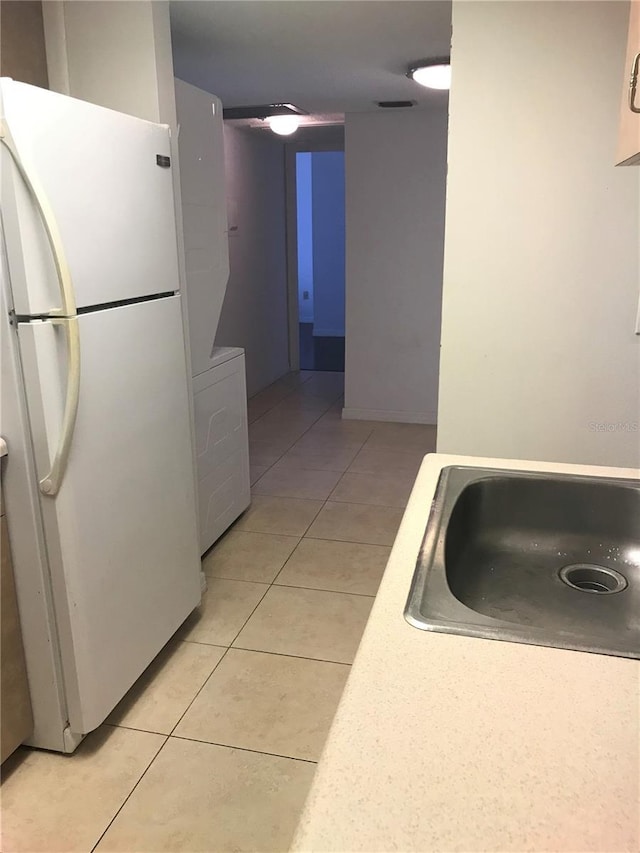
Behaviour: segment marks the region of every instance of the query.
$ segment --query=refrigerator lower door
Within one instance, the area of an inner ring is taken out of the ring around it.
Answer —
[[[57,496],[40,498],[48,553],[70,726],[73,733],[88,733],[100,724],[200,600],[200,573],[187,376],[179,295],[80,315],[78,321],[80,329],[81,375],[78,412],[67,468]],[[20,324],[19,339],[38,477],[45,475],[58,443],[67,372],[64,329],[45,320]]]

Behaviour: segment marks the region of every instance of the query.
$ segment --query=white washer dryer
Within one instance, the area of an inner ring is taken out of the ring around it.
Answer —
[[[250,503],[249,459],[244,349],[230,347],[213,347],[229,277],[229,259],[224,160],[223,112],[220,99],[181,80],[175,79],[176,107],[180,126],[179,141],[180,175],[186,267],[186,285],[194,406],[194,422],[196,441],[200,551],[205,553]]]
[[[250,504],[250,486],[244,349],[216,346],[211,355],[211,367],[193,379],[198,488],[200,549],[203,554]]]

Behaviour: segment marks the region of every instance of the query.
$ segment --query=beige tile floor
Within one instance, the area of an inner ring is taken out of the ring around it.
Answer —
[[[428,426],[341,421],[343,375],[303,372],[287,375],[249,401],[253,505],[202,560],[209,584],[201,604],[96,733],[89,735],[72,757],[21,748],[4,766],[1,795],[3,852],[14,851],[146,851],[287,851],[381,578],[420,460],[435,447],[435,429]]]

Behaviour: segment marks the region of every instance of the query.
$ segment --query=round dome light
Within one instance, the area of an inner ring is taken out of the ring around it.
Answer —
[[[300,125],[300,118],[295,115],[277,115],[266,118],[271,130],[276,134],[285,136],[293,134],[297,130]]]
[[[442,90],[450,89],[451,83],[451,67],[449,64],[441,63],[439,64],[417,66],[409,69],[408,75],[416,82],[426,87]]]

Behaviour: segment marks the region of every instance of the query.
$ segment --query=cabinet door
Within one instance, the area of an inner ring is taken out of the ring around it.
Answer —
[[[629,33],[625,66],[625,75],[621,108],[621,114],[617,160],[617,165],[631,165],[640,164],[640,0],[632,0],[630,7]],[[630,83],[632,76],[636,81],[634,91]]]

